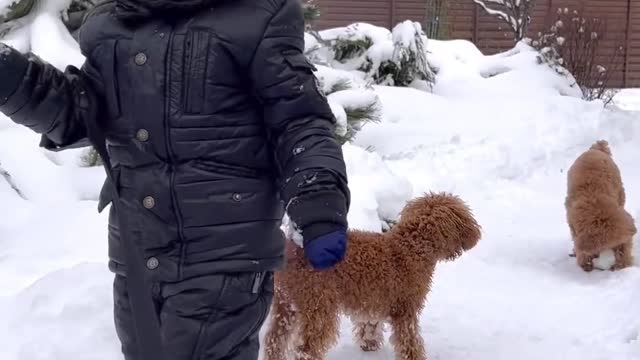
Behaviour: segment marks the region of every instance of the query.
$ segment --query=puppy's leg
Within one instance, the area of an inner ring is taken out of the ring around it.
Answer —
[[[426,360],[426,354],[423,340],[420,334],[418,312],[409,311],[392,316],[391,323],[393,331],[391,338],[391,341],[394,347],[397,360]]]
[[[582,252],[578,251],[576,251],[576,259],[578,264],[583,270],[587,272],[591,272],[594,268],[593,263],[594,256],[588,255]]]
[[[335,306],[336,302],[328,296],[310,294],[308,298],[315,298],[314,303],[302,304],[298,310],[300,315],[298,318],[299,332],[299,345],[297,346],[295,360],[324,360],[329,349],[337,342],[339,334],[339,315],[338,310]]]
[[[379,322],[370,322],[358,322],[354,323],[353,329],[355,340],[362,350],[366,352],[378,351],[382,346],[384,341],[383,330],[383,323]]]
[[[633,247],[631,242],[628,242],[619,246],[618,246],[613,249],[615,257],[615,263],[611,270],[615,271],[616,270],[620,270],[632,266],[634,261],[633,256]]]
[[[296,320],[296,313],[290,301],[283,295],[281,291],[276,288],[274,292],[274,297],[271,309],[271,322],[269,327],[265,336],[265,360],[286,360]]]

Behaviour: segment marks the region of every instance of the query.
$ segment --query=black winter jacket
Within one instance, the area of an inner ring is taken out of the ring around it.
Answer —
[[[211,0],[167,1],[117,0],[95,8],[79,32],[79,43],[86,62],[80,71],[70,65],[64,73],[36,58],[18,57],[14,69],[22,74],[10,96],[0,100],[0,112],[43,135],[42,147],[57,150],[87,145],[86,121],[96,121],[107,135],[107,146],[120,195],[119,214],[110,215],[109,240],[112,270],[125,273],[124,246],[120,240],[117,216],[126,216],[131,227],[129,237],[142,248],[152,273],[165,280],[178,280],[202,273],[273,270],[282,264],[284,240],[279,227],[285,210],[302,231],[305,241],[346,226],[349,194],[341,149],[333,136],[334,119],[327,102],[319,90],[312,66],[303,55],[303,16],[298,0]],[[112,200],[107,190],[102,192],[99,207],[100,212]],[[87,119],[87,107],[98,107],[98,119]],[[177,8],[155,6],[154,3],[185,4]],[[96,94],[96,102],[87,94]]]

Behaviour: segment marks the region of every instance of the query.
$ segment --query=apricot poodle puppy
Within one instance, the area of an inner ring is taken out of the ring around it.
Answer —
[[[613,253],[614,263],[606,266],[611,268],[601,270],[618,270],[633,265],[632,240],[637,231],[633,217],[624,209],[625,203],[625,192],[619,169],[614,161],[607,141],[599,140],[577,158],[568,171],[567,194],[565,201],[566,216],[574,246],[574,255],[578,264],[583,270],[588,272],[593,270],[595,260],[609,253]]]
[[[423,360],[427,358],[420,332],[419,317],[429,291],[436,263],[441,260],[453,260],[476,245],[481,236],[481,229],[467,205],[457,197],[446,193],[432,193],[408,202],[402,211],[400,221],[389,231],[384,234],[350,230],[348,246],[344,261],[330,270],[319,272],[313,271],[304,258],[302,249],[289,240],[287,248],[287,264],[284,270],[276,274],[275,298],[271,310],[271,319],[265,339],[265,360],[284,360],[292,353],[297,360],[321,360],[336,342],[339,336],[340,313],[346,315],[353,321],[355,339],[363,351],[376,351],[383,345],[383,324],[390,323],[392,330],[391,340],[398,360]]]

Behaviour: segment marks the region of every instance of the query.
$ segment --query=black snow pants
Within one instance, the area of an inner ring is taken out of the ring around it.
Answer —
[[[173,360],[257,360],[260,346],[259,339],[259,332],[269,311],[273,295],[273,273],[234,273],[209,275],[190,279],[175,283],[153,283],[152,290],[156,305],[156,311],[159,317],[166,359]],[[122,351],[126,360],[147,360],[137,354],[137,345],[132,313],[126,284],[127,278],[116,274],[114,282],[114,315],[116,331],[122,345]]]

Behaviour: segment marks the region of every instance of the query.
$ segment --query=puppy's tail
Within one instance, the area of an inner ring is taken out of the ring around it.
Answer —
[[[590,149],[595,150],[601,151],[610,156],[612,155],[608,142],[605,140],[599,140],[590,147]]]

